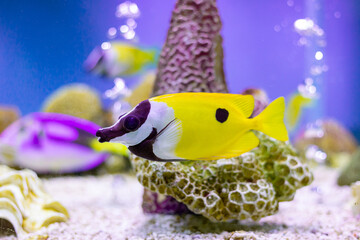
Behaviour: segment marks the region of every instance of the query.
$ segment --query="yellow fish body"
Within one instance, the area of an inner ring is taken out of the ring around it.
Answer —
[[[155,64],[157,60],[158,51],[154,49],[143,49],[131,44],[126,43],[118,41],[109,42],[103,43],[101,47],[95,48],[90,54],[86,60],[84,64],[85,67],[88,71],[93,72],[106,77],[112,78],[125,76],[132,75],[139,73],[144,67]]]
[[[285,107],[284,98],[279,98],[274,101],[261,113],[253,119],[249,118],[254,108],[254,98],[250,95],[211,93],[179,93],[160,96],[146,100],[137,105],[132,111],[120,117],[114,125],[108,128],[100,129],[96,134],[101,142],[107,141],[124,143],[135,154],[151,160],[166,161],[186,159],[193,160],[213,160],[238,156],[258,146],[259,140],[251,130],[257,130],[281,141],[288,141],[287,131],[283,121]]]

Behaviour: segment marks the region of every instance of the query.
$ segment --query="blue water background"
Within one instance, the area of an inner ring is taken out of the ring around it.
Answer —
[[[0,0],[0,104],[15,105],[19,107],[23,115],[40,109],[45,97],[62,85],[75,82],[85,82],[103,91],[112,87],[112,83],[86,73],[82,69],[83,62],[91,50],[102,42],[107,40],[106,34],[109,27],[118,27],[121,22],[115,15],[116,6],[123,1],[65,0]],[[293,23],[296,19],[307,17],[305,1],[294,0],[292,7],[287,0],[270,1],[266,0],[219,0],[218,5],[223,25],[222,34],[224,38],[225,64],[225,74],[231,93],[238,93],[247,87],[259,87],[265,89],[273,100],[279,95],[287,96],[296,89],[308,74],[305,47],[296,46],[300,35],[294,31]],[[324,61],[330,69],[323,75],[323,102],[321,111],[325,117],[337,118],[359,136],[360,128],[360,0],[327,0],[323,6],[322,27],[325,31],[327,44],[324,51]],[[137,0],[142,15],[137,21],[138,25],[136,30],[142,46],[161,46],[164,42],[175,0]],[[335,17],[336,12],[341,14],[340,18]]]

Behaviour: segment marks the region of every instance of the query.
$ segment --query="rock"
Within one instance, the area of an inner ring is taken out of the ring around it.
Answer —
[[[349,185],[354,182],[359,181],[360,181],[360,148],[358,148],[358,150],[353,154],[349,163],[341,172],[337,180],[338,185],[342,186],[343,185]]]
[[[10,124],[14,122],[18,119],[20,115],[19,111],[16,107],[4,106],[0,106],[0,133],[7,128]]]

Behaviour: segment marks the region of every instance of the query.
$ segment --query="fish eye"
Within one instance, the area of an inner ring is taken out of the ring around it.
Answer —
[[[125,126],[123,127],[129,131],[134,131],[139,128],[140,122],[138,118],[133,116],[130,116],[126,117],[123,125]]]

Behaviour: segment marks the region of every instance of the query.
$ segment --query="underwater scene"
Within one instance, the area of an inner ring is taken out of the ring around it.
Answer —
[[[223,240],[294,239],[360,239],[360,43],[360,2],[355,0],[145,0],[72,1],[62,0],[40,1],[4,0],[0,2],[0,239],[51,240],[73,239],[118,240],[219,239]]]

